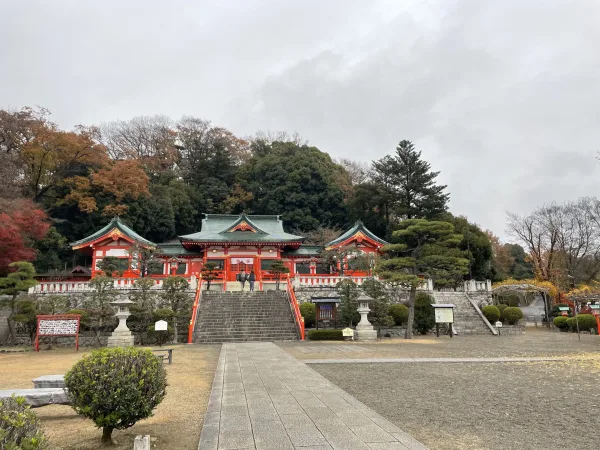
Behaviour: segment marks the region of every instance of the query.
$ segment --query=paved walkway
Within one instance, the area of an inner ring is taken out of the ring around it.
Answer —
[[[344,391],[298,360],[272,343],[241,343],[237,344],[223,344],[213,384],[212,391],[199,444],[199,450],[262,449],[291,449],[314,450],[339,449],[358,450],[362,449],[401,450],[409,449],[420,450],[426,447]]]

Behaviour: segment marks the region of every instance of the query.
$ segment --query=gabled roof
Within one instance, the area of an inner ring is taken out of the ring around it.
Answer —
[[[323,248],[322,246],[308,245],[302,245],[298,248],[293,250],[281,252],[283,257],[299,257],[318,256],[321,252]]]
[[[325,245],[325,249],[329,249],[340,245],[345,242],[355,238],[359,239],[364,238],[382,246],[388,244],[387,242],[373,234],[372,232],[365,227],[361,220],[355,222],[353,227],[347,231],[337,238],[330,242]]]
[[[201,231],[199,232],[179,237],[183,244],[190,243],[202,243],[243,242],[272,243],[300,243],[305,239],[304,237],[286,233],[283,228],[283,223],[277,215],[235,215],[205,214],[205,218],[202,221]]]
[[[157,257],[158,256],[201,256],[202,252],[201,249],[196,248],[189,250],[182,246],[181,242],[178,240],[158,244],[158,248],[156,252]]]
[[[106,238],[123,237],[138,243],[144,246],[156,247],[156,244],[143,238],[121,221],[119,217],[114,217],[106,226],[89,236],[83,239],[70,243],[71,247],[74,249],[80,248]]]

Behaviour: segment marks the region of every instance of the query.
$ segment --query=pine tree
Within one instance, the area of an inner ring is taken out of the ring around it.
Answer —
[[[395,160],[397,172],[397,213],[402,217],[409,218],[432,218],[446,210],[446,206],[450,196],[444,192],[447,186],[443,185],[436,185],[435,180],[440,172],[431,172],[431,167],[429,163],[421,159],[421,151],[416,151],[411,141],[403,140],[397,146]]]
[[[387,245],[382,248],[385,258],[376,266],[375,271],[382,278],[390,284],[399,288],[410,288],[409,305],[409,314],[406,333],[406,339],[412,338],[412,328],[414,320],[416,289],[424,281],[419,277],[425,275],[433,279],[434,283],[437,287],[455,286],[462,281],[462,277],[468,272],[469,261],[465,256],[465,252],[459,249],[459,245],[463,238],[461,234],[456,234],[453,225],[447,222],[433,221],[422,219],[408,219],[401,222],[398,230],[394,231],[392,238],[392,244]]]
[[[401,219],[422,218],[433,219],[446,210],[449,194],[445,193],[446,185],[438,185],[435,181],[440,172],[432,172],[430,164],[421,159],[421,152],[416,150],[411,141],[401,140],[393,157],[389,155],[373,163],[372,179],[379,189],[378,202],[383,208],[383,212],[389,237],[392,223],[394,217]]]

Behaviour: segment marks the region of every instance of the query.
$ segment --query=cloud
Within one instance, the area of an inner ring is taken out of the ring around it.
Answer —
[[[40,105],[50,108],[61,126],[69,128],[78,123],[92,124],[144,114],[162,113],[176,118],[186,113],[211,119],[242,136],[263,129],[297,131],[312,144],[334,155],[366,161],[391,153],[400,139],[412,140],[451,192],[451,210],[503,235],[507,210],[524,213],[544,203],[596,194],[600,129],[597,125],[600,109],[600,55],[597,51],[599,4],[585,0],[507,1],[496,2],[436,0],[399,2],[394,0],[281,2],[273,0],[246,2],[129,1],[81,2],[73,0],[39,1],[5,2],[0,6],[0,40],[5,44],[0,54],[0,107]]]

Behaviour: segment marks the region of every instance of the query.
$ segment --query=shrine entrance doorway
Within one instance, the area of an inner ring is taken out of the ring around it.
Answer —
[[[232,256],[230,262],[230,269],[228,273],[228,281],[236,281],[237,274],[243,271],[248,275],[254,268],[254,258],[250,257],[236,257]]]

